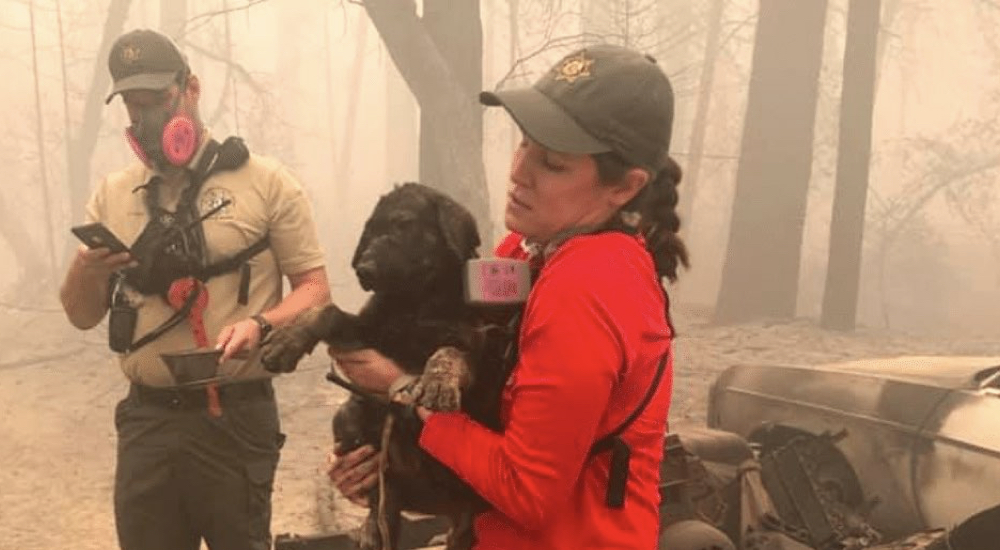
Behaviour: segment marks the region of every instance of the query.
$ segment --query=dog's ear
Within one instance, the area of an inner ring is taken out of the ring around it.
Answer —
[[[376,213],[384,202],[384,196],[378,201],[372,214],[366,222],[364,226],[350,264],[352,268],[358,267],[356,266],[361,257],[369,246],[372,236],[372,229],[373,221],[376,217]]]
[[[458,203],[445,195],[439,195],[434,198],[437,206],[438,223],[439,227],[448,247],[455,255],[461,261],[476,257],[476,250],[481,243],[476,222],[470,212]]]
[[[366,223],[361,236],[359,240],[351,261],[351,267],[354,268],[367,247],[371,238],[370,235],[369,224]]]

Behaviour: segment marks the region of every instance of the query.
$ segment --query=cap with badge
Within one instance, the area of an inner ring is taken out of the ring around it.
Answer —
[[[624,47],[612,45],[595,45],[580,49],[566,56],[530,87],[481,93],[480,102],[488,106],[503,106],[528,136],[551,150],[568,153],[589,154],[615,152],[636,165],[655,172],[660,169],[670,144],[673,118],[673,90],[667,77],[653,58]]]
[[[188,70],[187,60],[174,42],[166,35],[147,29],[138,29],[125,34],[118,38],[112,46],[109,56],[108,63],[113,82],[113,88],[106,100],[108,104],[116,94],[132,90],[162,90],[167,88],[178,79],[179,74]]]

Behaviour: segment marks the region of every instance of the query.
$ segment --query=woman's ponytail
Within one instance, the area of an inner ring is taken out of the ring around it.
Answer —
[[[675,282],[680,266],[688,267],[688,253],[686,247],[678,234],[680,227],[680,220],[676,210],[679,198],[677,188],[682,176],[680,166],[667,155],[664,165],[639,194],[623,207],[621,212],[624,223],[634,228],[644,235],[647,250],[651,253],[659,277],[664,277]],[[619,182],[630,167],[616,153],[601,153],[595,155],[599,176],[603,182]]]

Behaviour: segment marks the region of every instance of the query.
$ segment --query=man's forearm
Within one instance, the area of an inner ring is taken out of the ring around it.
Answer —
[[[290,277],[292,289],[289,293],[278,305],[271,309],[263,312],[264,317],[275,326],[280,326],[290,323],[303,312],[314,307],[330,304],[330,295],[329,286],[324,268],[318,268],[305,273]]]
[[[86,276],[78,269],[71,267],[60,290],[60,298],[63,308],[70,323],[78,329],[85,330],[92,328],[102,321],[108,309],[107,299],[108,291],[108,282],[106,278],[94,280]]]

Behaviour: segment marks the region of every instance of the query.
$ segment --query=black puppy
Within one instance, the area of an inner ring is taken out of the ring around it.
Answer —
[[[275,331],[263,345],[262,361],[269,370],[288,373],[320,340],[340,349],[374,348],[420,379],[407,392],[416,403],[434,410],[462,409],[483,424],[499,431],[499,399],[504,381],[503,354],[506,338],[488,338],[484,314],[465,305],[462,277],[465,261],[475,257],[480,240],[473,216],[459,204],[441,193],[420,184],[408,183],[395,188],[379,200],[364,229],[351,263],[362,287],[374,293],[356,316],[331,305],[311,311],[293,324]],[[449,516],[453,525],[447,545],[448,550],[468,549],[472,546],[471,515],[487,505],[452,472],[418,448],[419,419],[406,414],[393,416],[392,431],[388,434],[382,495],[376,487],[369,496],[371,511],[360,533],[359,544],[367,550],[396,548],[401,510]],[[380,448],[384,426],[391,413],[387,403],[354,393],[337,411],[334,421],[335,452],[340,455],[368,443]],[[378,523],[380,504],[383,509],[388,540],[383,540]]]

